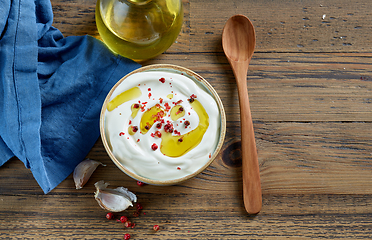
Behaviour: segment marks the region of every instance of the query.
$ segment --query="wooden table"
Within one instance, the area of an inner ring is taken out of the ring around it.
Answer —
[[[370,0],[291,1],[287,0],[258,1],[248,0],[184,0],[184,25],[176,43],[166,53],[142,64],[171,63],[189,68],[200,74],[210,82],[221,96],[227,115],[227,135],[222,151],[210,167],[193,179],[176,186],[164,187],[146,185],[141,187],[115,167],[105,152],[101,140],[97,142],[87,157],[103,162],[107,167],[99,167],[83,189],[75,190],[71,175],[49,194],[44,195],[29,171],[19,160],[13,159],[0,168],[0,238],[45,239],[122,239],[125,233],[130,233],[133,239],[271,239],[294,238],[372,238],[372,232],[372,5]],[[247,15],[255,25],[257,38],[256,48],[248,74],[248,88],[258,150],[263,198],[263,209],[257,216],[248,216],[244,209],[242,199],[239,112],[236,86],[231,69],[222,51],[221,42],[222,28],[229,17],[238,13]],[[134,208],[124,213],[137,225],[132,229],[125,229],[122,224],[107,220],[105,211],[100,208],[93,197],[94,188],[93,184],[100,180],[108,181],[114,186],[125,186],[137,194],[139,201],[143,206],[143,211],[139,217],[132,216]],[[95,24],[95,0],[52,0],[54,12],[54,26],[60,29],[65,36],[89,34],[99,38]],[[161,227],[157,233],[152,230],[154,223]]]

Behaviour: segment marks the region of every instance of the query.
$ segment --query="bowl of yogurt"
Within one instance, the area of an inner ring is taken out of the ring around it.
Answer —
[[[210,165],[218,155],[224,141],[226,130],[226,117],[222,102],[214,88],[202,77],[196,73],[184,67],[166,64],[159,64],[142,67],[121,78],[108,94],[102,107],[100,118],[100,131],[103,144],[109,156],[118,168],[130,177],[145,183],[155,185],[173,185],[194,177]]]

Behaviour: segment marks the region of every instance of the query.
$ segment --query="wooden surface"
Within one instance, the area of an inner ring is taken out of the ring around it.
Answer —
[[[301,239],[372,238],[372,16],[372,5],[369,0],[288,1],[280,0],[263,1],[243,0],[184,0],[185,19],[181,34],[174,45],[164,54],[143,64],[170,63],[189,68],[200,74],[212,84],[220,95],[227,113],[227,130],[226,141],[220,154],[210,167],[193,179],[176,186],[165,187],[147,186],[141,187],[115,167],[105,152],[102,143],[99,139],[87,157],[103,162],[107,167],[99,167],[83,189],[75,190],[71,175],[49,194],[44,195],[31,174],[18,159],[13,159],[0,168],[0,239],[122,239],[125,233],[130,233],[133,239],[277,239],[290,238]],[[239,111],[237,92],[233,73],[222,51],[221,40],[222,28],[229,17],[237,13],[247,15],[255,25],[257,38],[256,51],[251,61],[248,77],[248,88],[259,158],[263,200],[262,211],[256,216],[247,215],[242,202]],[[94,182],[105,179],[114,186],[124,186],[135,192],[144,209],[139,217],[133,217],[133,208],[125,213],[137,226],[132,229],[124,229],[122,224],[104,219],[106,212],[99,207],[93,197]],[[52,0],[54,12],[54,26],[60,29],[65,36],[88,34],[98,37],[94,18],[95,0]],[[157,233],[152,230],[154,223],[161,227]]]

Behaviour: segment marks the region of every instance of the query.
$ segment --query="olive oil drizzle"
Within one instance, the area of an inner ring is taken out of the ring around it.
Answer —
[[[140,123],[140,130],[142,134],[146,134],[153,124],[163,118],[165,114],[164,109],[159,105],[161,104],[156,104],[156,105],[147,110],[142,116]]]
[[[162,133],[162,139],[161,143],[160,150],[164,155],[171,157],[179,157],[185,154],[189,151],[197,146],[201,141],[205,133],[209,126],[209,116],[200,102],[195,99],[191,104],[194,110],[199,116],[199,123],[197,127],[193,130],[185,134],[178,136],[173,135],[170,133],[165,133],[167,132]]]
[[[184,108],[180,105],[176,105],[171,109],[170,114],[172,120],[175,121],[184,116],[185,115],[185,111],[183,110]]]
[[[130,89],[121,93],[118,95],[108,103],[107,108],[108,111],[112,111],[113,110],[122,104],[126,102],[137,98],[141,96],[142,94],[141,90],[137,87],[134,87]]]

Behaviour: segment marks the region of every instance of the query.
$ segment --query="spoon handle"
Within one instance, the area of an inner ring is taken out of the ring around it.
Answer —
[[[242,168],[243,186],[243,197],[246,210],[249,214],[257,214],[262,209],[262,197],[260,177],[259,166],[253,125],[250,108],[247,86],[247,69],[244,65],[248,66],[248,63],[241,64],[241,62],[234,62],[232,65],[237,83],[239,99],[240,109],[241,133]],[[241,66],[236,66],[235,64],[239,65]]]

